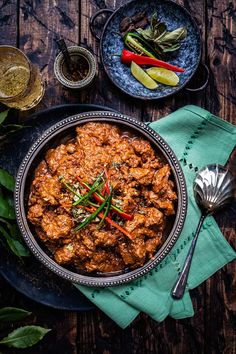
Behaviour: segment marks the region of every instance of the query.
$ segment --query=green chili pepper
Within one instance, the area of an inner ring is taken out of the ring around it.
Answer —
[[[126,213],[120,208],[117,206],[112,204],[111,207],[112,210],[116,211],[119,215],[128,220],[133,220],[134,216]],[[100,194],[97,192],[96,192],[92,194],[95,200],[101,203],[104,201],[104,197]],[[88,189],[89,191],[91,187],[88,183],[85,182],[82,182],[82,185]]]
[[[152,48],[148,43],[147,41],[142,38],[137,34],[133,32],[129,32],[125,35],[124,40],[125,45],[133,51],[141,55],[145,55],[152,58],[156,58],[152,53],[153,49]]]
[[[69,184],[65,182],[64,178],[59,178],[60,182],[71,192],[75,195],[80,198],[82,196],[76,192]],[[97,207],[99,207],[99,205],[94,203],[90,201],[87,202],[92,206]]]
[[[65,182],[64,178],[59,178],[59,181],[71,192],[78,197],[81,198],[81,195],[76,192],[69,184]]]
[[[111,207],[112,202],[113,190],[111,186],[110,189],[110,193],[107,200],[107,205],[103,216],[99,224],[100,227],[104,222],[104,221],[108,214]]]
[[[107,203],[110,196],[107,196],[104,201],[93,214],[92,214],[82,223],[75,228],[74,231],[78,231],[86,226],[93,220],[94,220],[101,211],[105,206]]]
[[[96,179],[91,187],[90,191],[78,200],[72,204],[74,205],[72,206],[75,206],[82,203],[83,202],[87,201],[90,196],[97,190],[101,187],[101,183],[100,182],[104,173],[103,171]]]

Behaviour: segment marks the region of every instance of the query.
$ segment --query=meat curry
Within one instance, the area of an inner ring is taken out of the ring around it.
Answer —
[[[90,122],[76,128],[76,137],[67,142],[47,151],[44,158],[37,167],[32,183],[28,203],[28,219],[34,226],[36,237],[40,239],[50,251],[56,262],[62,265],[73,266],[87,272],[110,272],[136,268],[141,266],[154,256],[157,250],[163,242],[163,232],[168,218],[175,213],[175,202],[177,198],[169,164],[155,151],[147,140],[121,131],[117,125],[95,122]]]

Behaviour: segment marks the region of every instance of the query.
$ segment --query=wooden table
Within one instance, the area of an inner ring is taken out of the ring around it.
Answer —
[[[21,48],[33,62],[39,65],[46,81],[46,90],[45,95],[37,110],[63,103],[95,103],[109,106],[143,121],[155,120],[187,104],[197,104],[228,121],[236,125],[236,58],[236,2],[225,0],[179,0],[194,16],[202,33],[203,45],[203,60],[210,68],[210,84],[205,92],[193,95],[182,93],[164,100],[148,103],[139,102],[123,94],[114,87],[105,74],[100,63],[98,42],[92,37],[89,28],[89,18],[100,8],[116,8],[127,1],[121,0],[79,0],[75,1],[53,0],[0,0],[0,44],[9,44]],[[236,352],[235,324],[236,304],[235,300],[236,262],[231,262],[191,293],[196,314],[193,318],[176,321],[169,318],[159,325],[142,313],[126,330],[122,330],[99,310],[87,313],[71,313],[53,310],[26,299],[14,290],[4,281],[0,280],[0,305],[25,307],[35,314],[30,318],[29,323],[36,323],[53,329],[41,343],[31,349],[5,352],[18,353],[46,354],[105,353],[137,353],[182,354],[219,353],[232,354]],[[57,51],[56,38],[58,34],[64,37],[68,45],[82,44],[94,52],[99,64],[99,77],[94,86],[80,94],[65,90],[53,76],[53,64]],[[235,232],[236,214],[235,209],[229,214],[220,216],[217,220],[227,240],[235,247]],[[236,167],[235,155],[231,159],[232,166]]]

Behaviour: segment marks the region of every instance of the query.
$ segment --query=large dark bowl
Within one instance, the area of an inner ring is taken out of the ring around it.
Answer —
[[[183,227],[186,214],[187,202],[187,195],[185,181],[179,162],[173,152],[168,145],[158,134],[145,124],[137,121],[131,118],[117,113],[103,111],[99,112],[92,112],[79,114],[69,117],[53,126],[44,133],[33,145],[25,157],[19,169],[16,180],[15,195],[16,218],[21,232],[27,245],[34,255],[47,267],[58,275],[72,282],[92,286],[112,286],[131,281],[143,275],[159,264],[170,251],[178,238]],[[144,137],[149,140],[156,151],[165,158],[170,165],[175,182],[178,198],[175,217],[169,220],[165,232],[165,242],[157,252],[154,258],[150,260],[143,266],[134,270],[122,272],[91,274],[82,271],[66,268],[59,265],[54,261],[44,245],[40,244],[34,236],[34,229],[27,220],[27,206],[29,194],[29,189],[34,176],[35,169],[43,157],[46,151],[75,136],[75,127],[91,121],[112,123],[120,126],[124,129],[131,130],[137,135]]]

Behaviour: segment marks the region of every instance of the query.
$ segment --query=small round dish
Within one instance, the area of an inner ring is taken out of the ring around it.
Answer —
[[[128,2],[116,9],[108,19],[103,30],[100,41],[100,52],[102,61],[105,71],[112,82],[123,92],[135,98],[146,100],[152,100],[161,99],[176,93],[186,86],[197,70],[201,57],[201,39],[199,29],[193,18],[185,8],[172,0],[133,0]],[[126,17],[131,17],[138,13],[145,11],[149,18],[156,12],[158,17],[161,21],[165,22],[169,31],[173,30],[179,27],[185,27],[187,30],[187,36],[183,41],[180,49],[168,56],[167,61],[174,65],[185,69],[184,73],[178,74],[180,80],[178,86],[173,87],[160,84],[156,90],[150,90],[146,88],[133,77],[130,71],[130,67],[121,63],[119,55],[124,47],[124,43],[119,31],[120,22]],[[96,18],[102,14],[102,9],[94,15],[90,22],[90,27],[93,34],[99,40],[99,36],[95,33],[94,24]]]
[[[69,117],[53,126],[44,133],[33,145],[28,152],[21,165],[16,179],[15,196],[15,202],[16,216],[19,227],[25,241],[29,248],[39,261],[59,276],[72,282],[89,286],[101,287],[119,285],[133,280],[145,274],[160,263],[173,247],[179,236],[183,227],[187,208],[187,194],[184,176],[178,160],[168,145],[158,134],[145,124],[129,117],[117,113],[109,112],[90,112]],[[139,268],[123,272],[105,273],[90,274],[60,266],[50,256],[37,240],[34,236],[34,231],[27,219],[27,205],[30,191],[29,190],[34,174],[35,168],[42,159],[45,153],[49,148],[57,146],[63,141],[70,139],[73,135],[75,131],[75,127],[89,122],[104,122],[124,127],[133,131],[138,135],[149,140],[155,150],[167,161],[171,168],[173,178],[175,182],[178,200],[177,201],[175,217],[168,221],[165,230],[165,241],[154,257]]]
[[[82,89],[86,88],[91,85],[96,76],[97,72],[97,66],[96,61],[93,55],[90,51],[83,47],[77,46],[68,47],[68,51],[71,58],[77,58],[82,60],[87,63],[88,71],[85,77],[79,80],[75,80],[69,79],[69,77],[65,75],[65,62],[62,51],[56,57],[54,64],[54,72],[56,77],[61,84],[68,88],[73,89]]]

